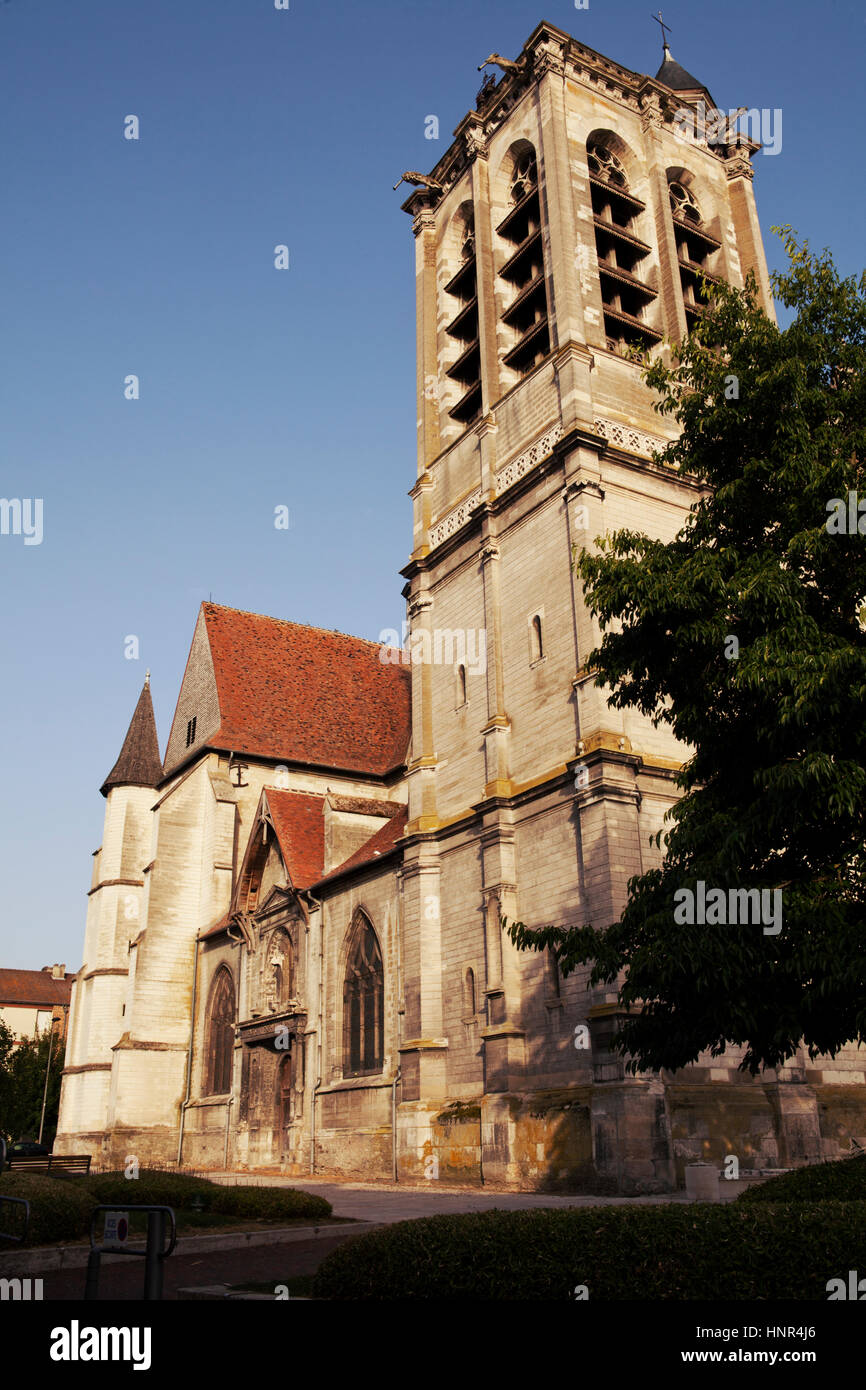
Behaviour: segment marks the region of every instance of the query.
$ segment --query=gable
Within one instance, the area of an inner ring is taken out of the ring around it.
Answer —
[[[169,774],[192,754],[205,747],[220,726],[220,711],[219,698],[203,605],[197,621],[168,741],[164,765],[165,775]],[[194,740],[187,744],[188,726],[192,718],[196,720]]]

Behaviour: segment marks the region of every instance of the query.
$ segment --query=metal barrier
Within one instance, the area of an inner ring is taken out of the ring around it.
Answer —
[[[0,1212],[3,1211],[4,1206],[24,1208],[24,1216],[23,1229],[21,1235],[15,1235],[0,1229],[0,1239],[9,1241],[13,1243],[22,1243],[26,1238],[29,1226],[30,1214],[30,1202],[24,1199],[0,1195]]]
[[[92,1213],[90,1236],[90,1252],[87,1266],[84,1299],[90,1301],[97,1299],[101,1256],[108,1253],[145,1257],[145,1263],[143,1299],[152,1301],[162,1299],[164,1260],[174,1252],[177,1241],[177,1230],[174,1210],[166,1206],[140,1205],[120,1208],[116,1205],[97,1206]],[[94,1245],[94,1227],[101,1212],[121,1213],[147,1212],[148,1216],[147,1236],[145,1249],[128,1249],[120,1242],[99,1246]],[[168,1247],[164,1250],[166,1216],[170,1221],[170,1238]]]
[[[14,1244],[23,1242],[26,1238],[29,1226],[30,1216],[30,1202],[24,1199],[0,1195],[0,1212],[4,1211],[2,1206],[11,1207],[24,1207],[24,1213],[23,1232],[18,1236],[0,1229],[0,1240],[7,1240]],[[0,1174],[2,1174],[6,1165],[6,1159],[7,1149],[5,1139],[0,1134]]]

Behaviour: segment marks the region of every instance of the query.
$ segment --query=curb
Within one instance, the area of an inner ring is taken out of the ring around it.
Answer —
[[[197,1286],[180,1288],[176,1289],[176,1299],[183,1301],[216,1301],[220,1300],[239,1301],[266,1301],[270,1303],[282,1300],[277,1300],[274,1295],[259,1293],[238,1291],[227,1285],[218,1284],[209,1286]],[[308,1297],[299,1297],[290,1298],[292,1302],[305,1301],[311,1301]]]
[[[327,1226],[295,1227],[280,1229],[180,1237],[172,1255],[204,1254],[327,1238],[333,1235],[360,1233],[379,1228],[380,1223],[354,1221]],[[90,1246],[69,1246],[65,1247],[21,1248],[0,1254],[0,1276],[24,1277],[87,1267]],[[116,1263],[131,1257],[123,1254],[104,1254],[100,1263]]]

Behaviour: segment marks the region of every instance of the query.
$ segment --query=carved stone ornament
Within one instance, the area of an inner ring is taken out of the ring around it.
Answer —
[[[753,180],[754,176],[754,169],[751,163],[748,153],[735,148],[725,161],[725,172],[729,180],[742,177]]]

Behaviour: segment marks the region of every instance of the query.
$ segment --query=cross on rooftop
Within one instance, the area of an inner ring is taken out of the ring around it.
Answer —
[[[668,45],[665,31],[672,32],[672,28],[664,23],[661,10],[660,9],[657,16],[651,16],[654,20],[654,21],[659,23],[662,30],[663,38],[663,46],[665,51],[668,51]]]

